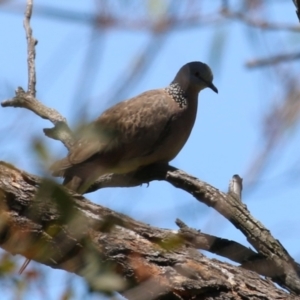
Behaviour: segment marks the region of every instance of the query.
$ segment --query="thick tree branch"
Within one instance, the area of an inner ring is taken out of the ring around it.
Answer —
[[[159,166],[150,166],[132,174],[122,175],[112,174],[101,177],[92,188],[92,190],[105,187],[114,187],[137,186],[155,180],[164,180],[176,187],[186,191],[192,195],[199,201],[215,209],[226,218],[247,237],[249,242],[258,252],[266,258],[267,264],[261,264],[261,269],[257,272],[271,277],[278,283],[283,286],[300,294],[299,267],[285,249],[258,220],[254,219],[244,204],[230,193],[226,194],[206,183],[182,171],[167,165],[161,165]]]
[[[259,222],[252,217],[244,205],[236,198],[229,194],[223,193],[206,183],[170,166],[161,165],[159,166],[152,166],[130,175],[132,177],[118,175],[104,176],[104,182],[106,186],[111,186],[114,181],[118,183],[118,186],[132,185],[132,183],[139,184],[155,180],[165,180],[177,187],[187,191],[193,195],[198,200],[216,209],[239,229],[244,233],[248,240],[259,253],[253,256],[247,255],[240,261],[243,267],[257,272],[263,275],[268,276],[285,288],[298,293],[299,279],[298,275],[299,271],[299,267],[290,256],[278,241],[273,238],[268,230]]]
[[[8,164],[0,163],[0,240],[2,248],[14,254],[21,254],[54,268],[58,268],[75,273],[86,278],[93,289],[100,290],[117,290],[129,299],[179,299],[206,299],[213,297],[220,299],[299,299],[275,287],[270,281],[262,279],[257,274],[215,260],[211,261],[199,253],[183,236],[182,232],[176,232],[152,227],[98,205],[92,203],[79,195],[69,195],[64,189],[49,181],[43,181],[37,177],[21,171]],[[109,275],[111,287],[101,284],[103,279]]]

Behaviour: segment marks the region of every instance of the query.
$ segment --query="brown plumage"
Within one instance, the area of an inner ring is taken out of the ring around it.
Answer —
[[[67,187],[80,193],[84,193],[95,180],[102,175],[109,173],[125,173],[136,170],[140,167],[160,162],[169,162],[179,153],[189,136],[195,121],[197,111],[198,93],[207,86],[218,93],[216,87],[212,84],[213,76],[211,70],[207,65],[200,62],[191,62],[181,68],[172,82],[167,88],[148,91],[126,101],[117,104],[106,111],[96,120],[88,126],[81,138],[77,140],[71,149],[67,157],[56,162],[51,168],[54,176],[60,176],[65,178],[64,183]]]

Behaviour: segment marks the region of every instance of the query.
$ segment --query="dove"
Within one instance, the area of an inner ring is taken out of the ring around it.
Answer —
[[[131,172],[148,165],[159,163],[167,163],[176,157],[187,141],[194,125],[197,113],[198,99],[199,92],[207,87],[218,93],[217,89],[213,83],[213,75],[211,69],[203,62],[191,62],[182,66],[169,86],[162,89],[150,90],[128,100],[119,103],[105,111],[101,116],[89,125],[71,147],[67,156],[53,164],[50,169],[54,176],[64,177],[64,186],[82,195],[102,175],[110,173],[122,174]],[[20,275],[31,261],[27,258],[19,272]]]
[[[219,92],[213,83],[213,75],[209,66],[201,62],[190,62],[181,67],[172,82],[165,88],[150,90],[128,100],[118,103],[101,114],[99,118],[87,126],[83,133],[74,143],[66,157],[54,163],[50,169],[54,177],[64,177],[64,185],[68,188],[81,194],[85,193],[94,182],[102,175],[111,173],[120,174],[128,173],[149,165],[159,163],[168,163],[175,158],[188,140],[196,119],[198,102],[198,93],[207,87],[217,93]]]

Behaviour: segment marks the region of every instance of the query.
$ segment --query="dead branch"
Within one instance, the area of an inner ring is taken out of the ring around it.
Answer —
[[[30,23],[33,7],[33,0],[27,0],[24,22],[23,22],[26,34],[27,44],[27,54],[28,76],[28,89],[26,93],[20,86],[16,91],[16,94],[14,98],[3,101],[1,104],[2,107],[16,107],[25,108],[32,111],[43,119],[47,119],[53,123],[55,127],[51,129],[44,129],[44,132],[48,137],[62,141],[65,146],[69,149],[72,145],[73,139],[72,133],[67,124],[66,119],[62,116],[54,109],[44,106],[41,102],[36,99],[36,82],[35,59],[36,54],[35,47],[38,41],[33,37],[32,30]]]
[[[263,279],[255,273],[214,260],[210,260],[201,254],[183,237],[182,233],[152,227],[93,203],[79,195],[71,195],[57,185],[21,171],[10,165],[2,162],[0,166],[0,237],[1,247],[12,254],[21,254],[49,266],[77,274],[85,278],[94,290],[117,290],[129,299],[207,299],[211,297],[222,299],[300,299],[274,287],[271,281]],[[105,277],[110,277],[110,287],[102,283]]]
[[[176,223],[180,228],[179,233],[184,239],[184,240],[189,242],[197,249],[205,250],[218,255],[229,259],[240,264],[251,261],[263,261],[266,259],[252,250],[236,242],[229,240],[206,234],[198,230],[188,227],[184,222],[177,218]],[[257,269],[249,269],[252,270],[257,272]]]
[[[150,166],[133,174],[122,175],[112,174],[101,177],[92,188],[94,190],[101,187],[114,187],[137,186],[155,180],[163,180],[168,182],[175,187],[182,189],[194,196],[197,200],[215,209],[226,218],[245,235],[248,241],[259,253],[265,257],[271,267],[269,269],[261,265],[262,269],[258,273],[271,277],[279,284],[298,293],[300,292],[299,267],[285,249],[258,220],[253,218],[245,205],[238,199],[232,196],[232,193],[227,194],[222,192],[208,184],[194,177],[189,175],[183,171],[167,165],[162,165],[158,166]]]
[[[25,108],[33,112],[37,115],[44,119],[47,119],[55,125],[52,129],[44,129],[45,135],[49,137],[54,139],[59,140],[64,144],[67,149],[71,149],[70,148],[74,140],[72,133],[67,124],[66,119],[62,116],[55,109],[49,108],[44,105],[38,100],[29,93],[24,91],[20,86],[16,91],[16,95],[14,98],[3,101],[1,104],[2,107],[12,107]]]
[[[27,44],[27,52],[28,74],[28,92],[31,96],[35,97],[36,93],[36,80],[35,61],[35,55],[36,57],[35,47],[37,43],[37,40],[33,37],[32,33],[32,29],[30,25],[30,21],[32,13],[33,5],[33,0],[28,0],[27,2],[24,21],[24,26],[26,34]]]

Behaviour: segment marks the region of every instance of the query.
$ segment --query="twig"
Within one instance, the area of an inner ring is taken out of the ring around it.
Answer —
[[[29,93],[24,91],[20,86],[16,91],[16,95],[14,98],[3,101],[1,104],[2,107],[14,107],[25,108],[33,112],[42,118],[51,121],[55,126],[50,129],[44,129],[45,135],[51,138],[61,141],[66,147],[68,150],[73,145],[74,139],[72,132],[68,126],[65,118],[57,111],[44,105],[38,100]]]
[[[26,34],[27,44],[27,52],[28,74],[28,89],[26,93],[20,86],[16,91],[14,98],[6,100],[1,103],[1,107],[14,107],[25,108],[33,112],[42,118],[48,120],[54,124],[54,128],[44,130],[45,135],[51,138],[62,141],[62,142],[69,150],[74,141],[73,135],[67,124],[66,119],[56,110],[45,106],[40,101],[35,98],[36,94],[36,82],[35,59],[36,54],[35,49],[37,42],[32,35],[32,30],[30,23],[33,7],[33,0],[27,0],[24,22],[23,22]]]
[[[237,175],[233,175],[232,179],[229,184],[229,186],[228,193],[235,197],[236,197],[240,202],[242,198],[243,180],[240,176],[236,174]]]
[[[37,43],[37,40],[33,37],[32,33],[32,29],[30,25],[30,21],[32,13],[33,5],[33,0],[27,0],[24,22],[23,22],[26,34],[27,44],[27,49],[28,57],[27,55],[28,69],[28,93],[33,97],[37,96],[36,95],[36,80],[35,61],[35,55],[36,57],[35,47]]]

